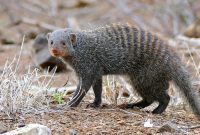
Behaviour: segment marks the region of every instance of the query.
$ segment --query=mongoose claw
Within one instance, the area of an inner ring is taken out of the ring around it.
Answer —
[[[131,104],[127,104],[126,109],[133,109],[135,105],[134,103],[129,103]]]
[[[153,112],[149,111],[145,111],[146,113],[151,114]]]
[[[102,108],[102,105],[98,104],[91,103],[87,104],[86,108],[90,107],[93,108]]]

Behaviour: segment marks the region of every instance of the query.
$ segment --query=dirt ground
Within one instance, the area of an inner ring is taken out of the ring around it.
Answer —
[[[30,123],[38,123],[47,126],[52,131],[53,135],[59,135],[76,134],[80,135],[84,134],[88,135],[101,134],[116,134],[120,135],[135,134],[146,134],[150,135],[159,134],[200,134],[200,129],[199,122],[189,108],[182,104],[178,105],[171,105],[160,115],[153,115],[146,112],[146,110],[151,110],[156,106],[153,106],[140,110],[136,108],[132,109],[120,109],[113,104],[103,103],[103,108],[86,108],[86,105],[94,100],[92,93],[87,95],[77,108],[70,108],[65,105],[60,105],[55,101],[54,97],[49,96],[49,104],[43,103],[43,107],[39,108],[33,108],[11,116],[9,118],[7,114],[0,114],[0,127],[3,127],[3,133],[18,128],[23,127]],[[111,18],[118,14],[114,9],[113,5],[111,6],[104,1],[102,3],[98,3],[94,6],[90,6],[88,7],[82,3],[81,7],[82,14],[78,14],[76,9],[72,9],[64,11],[59,11],[59,13],[69,13],[75,16],[76,24],[82,28],[88,28],[89,26],[88,22],[93,22],[92,25],[96,26],[112,21],[116,22],[120,20],[127,21],[134,23],[129,16],[123,14],[112,20]],[[21,46],[19,42],[18,44],[6,45],[1,44],[0,49],[0,72],[2,72],[5,62],[9,58],[10,62],[16,55],[18,58]],[[32,71],[35,67],[35,66],[31,57],[31,48],[33,39],[28,39],[24,44],[23,51],[20,60],[21,67],[18,73],[20,75],[27,73],[29,63]],[[68,81],[67,87],[72,86],[76,86],[76,77],[73,72],[69,71],[65,72],[56,73],[56,78],[52,87],[60,87]],[[0,30],[5,31],[4,35],[18,42],[22,41],[22,36],[19,34],[12,35],[12,31],[17,32],[13,27],[9,29],[2,26]],[[56,26],[65,27],[61,16],[57,22],[47,17],[42,18],[43,16],[38,15],[38,19],[55,25]],[[4,12],[0,15],[2,19],[0,23],[9,22],[9,18]],[[160,128],[170,122],[176,128]],[[95,14],[87,15],[88,10],[93,10],[99,14]],[[69,101],[71,96],[64,96],[65,103]],[[25,12],[23,10],[15,14],[21,14],[27,17]],[[195,74],[194,70],[191,70],[192,67],[188,66],[191,74]],[[23,25],[22,29],[29,29],[29,25]],[[163,33],[157,29],[154,29],[158,34]],[[111,17],[104,13],[113,13]],[[179,52],[181,50],[181,46],[176,48]],[[150,125],[146,127],[147,121],[150,121]],[[97,8],[98,4],[106,5]],[[146,18],[149,19],[148,13],[145,13]],[[80,22],[77,21],[79,17],[83,20]],[[195,58],[195,59],[198,64],[199,57]],[[192,75],[192,79],[198,78]],[[189,63],[187,60],[183,63]],[[40,72],[41,74],[45,74],[45,72]],[[110,12],[112,8],[114,12]],[[153,4],[153,1],[148,2]],[[67,26],[70,25],[68,21]],[[11,7],[13,3],[10,3]],[[104,16],[101,18],[98,16]]]

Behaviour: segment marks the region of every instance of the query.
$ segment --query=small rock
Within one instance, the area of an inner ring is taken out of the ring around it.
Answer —
[[[196,19],[193,23],[188,26],[183,33],[184,36],[191,38],[200,38],[200,19]]]
[[[26,126],[25,127],[14,130],[11,131],[4,134],[2,135],[50,135],[52,134],[50,129],[43,125],[37,124],[30,124]]]
[[[54,110],[60,110],[64,108],[65,105],[66,107],[66,104],[58,104],[56,105],[50,105],[50,108]]]
[[[153,119],[149,119],[144,123],[144,127],[153,127],[153,124],[151,124],[152,120]]]
[[[128,104],[126,103],[122,104],[121,104],[117,106],[118,108],[122,109],[126,109]]]
[[[117,124],[124,125],[128,125],[122,120],[116,123],[119,123]]]
[[[16,42],[11,39],[5,38],[1,38],[1,40],[0,38],[1,42],[3,45],[8,44],[16,44],[14,43]]]
[[[31,29],[29,30],[24,33],[26,36],[26,38],[33,39],[35,39],[39,32],[38,31],[34,29]]]
[[[158,130],[160,133],[165,132],[174,132],[178,131],[178,128],[176,124],[169,122],[167,122],[167,123],[158,129]]]
[[[69,1],[64,1],[58,4],[58,9],[65,9],[74,8],[78,5],[78,1],[76,0],[67,0]]]
[[[69,131],[70,135],[76,135],[77,133],[77,131],[73,130],[71,130]]]
[[[5,133],[7,130],[5,126],[1,125],[0,126],[0,134]]]

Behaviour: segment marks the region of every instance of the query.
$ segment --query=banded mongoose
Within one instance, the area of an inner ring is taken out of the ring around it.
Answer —
[[[92,30],[76,30],[68,28],[56,30],[47,34],[50,53],[55,57],[60,57],[72,66],[77,74],[79,81],[77,88],[72,100],[68,103],[72,107],[77,106],[90,88],[92,86],[95,94],[95,98],[93,103],[88,104],[88,106],[97,107],[101,104],[102,88],[102,76],[111,74],[118,75],[127,75],[130,79],[132,86],[143,99],[142,101],[135,103],[131,103],[127,105],[127,108],[132,108],[136,106],[143,108],[158,100],[159,106],[152,111],[153,114],[160,114],[165,110],[171,97],[166,93],[170,82],[174,82],[178,86],[197,116],[200,120],[200,105],[197,97],[196,97],[192,88],[190,78],[188,73],[177,54],[168,44],[168,43],[154,34],[139,27],[128,24],[111,24],[104,27],[100,27]]]

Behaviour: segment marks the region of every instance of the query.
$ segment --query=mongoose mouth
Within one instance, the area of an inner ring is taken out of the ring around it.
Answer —
[[[53,56],[56,57],[60,57],[62,55],[59,53],[53,53]]]
[[[61,57],[65,55],[65,53],[63,52],[55,52],[51,51],[51,55],[54,57]]]

